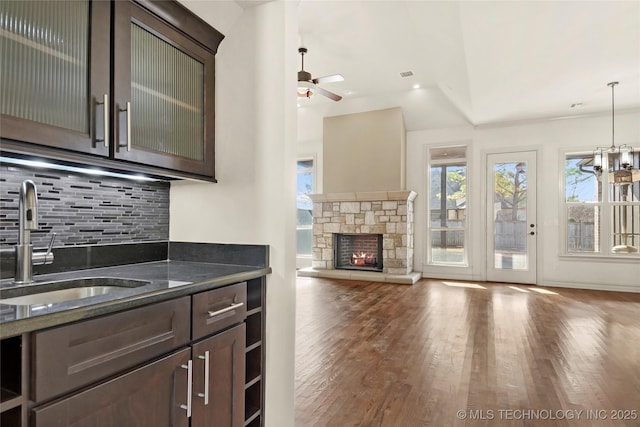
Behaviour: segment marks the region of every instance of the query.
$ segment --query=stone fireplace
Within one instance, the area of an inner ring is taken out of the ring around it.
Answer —
[[[313,202],[313,219],[312,272],[321,274],[302,274],[312,276],[323,276],[322,272],[345,268],[335,266],[337,234],[352,236],[365,235],[380,235],[381,249],[377,257],[381,255],[382,259],[375,268],[364,268],[371,274],[383,274],[375,279],[385,281],[385,276],[402,276],[413,275],[412,271],[413,265],[414,201],[417,195],[414,191],[383,191],[377,192],[335,193],[309,195]],[[368,261],[347,261],[354,263],[372,263]],[[326,276],[338,277],[337,272]],[[351,265],[346,268],[350,270],[355,266]],[[346,257],[352,257],[353,253],[349,253]],[[371,252],[365,250],[357,252]]]

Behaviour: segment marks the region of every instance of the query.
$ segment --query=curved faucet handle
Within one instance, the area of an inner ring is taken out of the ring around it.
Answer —
[[[32,264],[35,265],[52,264],[54,260],[54,256],[52,252],[52,247],[55,240],[56,234],[57,233],[53,232],[46,252],[34,252],[32,255]]]
[[[56,237],[57,233],[53,232],[47,249],[45,254],[45,258],[51,253],[52,247]]]

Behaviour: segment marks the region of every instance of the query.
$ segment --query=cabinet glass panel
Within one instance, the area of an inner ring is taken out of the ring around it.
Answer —
[[[204,156],[204,130],[203,109],[204,67],[202,63],[136,24],[132,22],[131,33],[131,144],[138,148],[166,153],[191,159],[202,160]]]
[[[79,1],[0,1],[0,49],[2,56],[0,63],[0,107],[2,114],[87,133],[89,124],[88,110],[89,70],[88,64],[89,22],[89,0]]]

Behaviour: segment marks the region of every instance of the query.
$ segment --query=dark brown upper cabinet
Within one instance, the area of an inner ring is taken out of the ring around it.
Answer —
[[[102,1],[91,2],[49,1],[2,1],[0,5],[0,50],[3,56],[0,62],[0,107],[1,117],[0,136],[7,139],[104,156],[109,156],[109,142],[105,140],[105,98],[108,104],[110,96],[110,3]]]
[[[183,176],[215,181],[215,101],[215,52],[224,36],[175,1],[92,1],[1,2],[0,14],[5,16],[0,40],[8,60],[2,64],[2,126],[3,150],[27,154],[37,154],[75,162],[173,177]]]

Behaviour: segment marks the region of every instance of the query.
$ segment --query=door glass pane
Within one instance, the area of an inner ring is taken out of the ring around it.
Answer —
[[[4,114],[46,124],[88,133],[88,86],[89,1],[0,1],[0,51],[2,55],[0,62],[0,111]]]
[[[527,203],[527,162],[495,163],[494,168],[494,260],[494,267],[497,269],[524,270],[528,269],[527,243],[527,215],[526,211]]]
[[[132,22],[131,27],[131,120],[132,146],[198,160],[204,159],[204,118],[203,114],[204,94],[204,65],[175,47]]]

